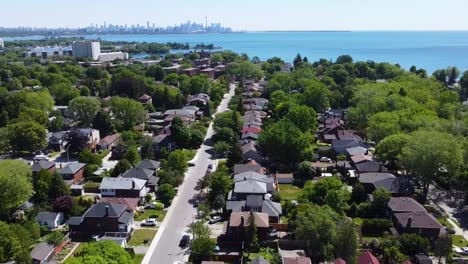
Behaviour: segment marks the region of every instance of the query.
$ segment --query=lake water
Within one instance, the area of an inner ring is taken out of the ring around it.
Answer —
[[[208,44],[212,43],[217,46],[237,52],[247,54],[251,57],[256,56],[265,59],[275,56],[281,57],[285,61],[291,62],[297,53],[308,57],[309,61],[314,61],[320,58],[333,59],[342,54],[349,54],[356,60],[373,60],[379,62],[385,62],[398,63],[407,69],[414,64],[419,68],[425,68],[430,73],[437,69],[455,66],[462,70],[468,70],[468,31],[454,31],[382,32],[354,31],[352,32],[258,32],[218,34],[127,35],[89,35],[84,37],[90,39],[100,38],[104,40],[115,41],[158,42],[179,42],[193,44],[203,43]],[[6,42],[12,38],[3,38]],[[31,39],[36,37],[26,37],[25,39]]]

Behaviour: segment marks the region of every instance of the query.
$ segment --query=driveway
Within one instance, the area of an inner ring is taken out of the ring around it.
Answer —
[[[195,166],[189,168],[185,175],[184,181],[179,188],[177,195],[174,199],[163,222],[151,244],[141,264],[165,263],[171,264],[177,261],[185,262],[190,254],[188,250],[179,248],[179,242],[183,235],[189,233],[189,225],[196,221],[196,217],[197,211],[189,201],[199,192],[194,190],[198,179],[204,176],[207,168],[209,164],[215,164],[215,160],[207,152],[211,147],[204,143],[198,150],[193,160]],[[234,94],[235,86],[231,84],[229,93],[225,97],[219,105],[216,113],[224,112],[228,110],[228,103]],[[211,138],[213,134],[212,124],[211,123],[204,141]]]

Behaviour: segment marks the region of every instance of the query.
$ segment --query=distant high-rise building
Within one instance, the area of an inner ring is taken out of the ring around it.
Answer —
[[[101,53],[100,48],[100,42],[88,41],[77,41],[73,42],[72,47],[73,54],[75,57],[84,58],[91,58],[94,60],[98,60]]]
[[[105,20],[104,22],[104,29],[108,28],[107,27],[107,24]]]
[[[151,22],[147,21],[147,29],[151,28],[150,27],[150,23]]]
[[[4,43],[2,39],[0,39],[0,49],[3,49],[4,47]]]

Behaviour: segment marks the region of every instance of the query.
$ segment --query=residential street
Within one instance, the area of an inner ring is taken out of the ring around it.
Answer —
[[[144,264],[171,264],[179,261],[183,263],[188,259],[189,253],[186,248],[182,249],[178,246],[183,234],[189,233],[188,226],[194,222],[197,210],[189,202],[197,192],[194,189],[197,182],[205,173],[209,164],[214,164],[215,162],[207,152],[211,147],[204,143],[198,150],[193,160],[195,166],[189,168],[185,175],[185,179],[171,205],[166,216],[150,246],[142,262]],[[227,111],[228,107],[228,103],[234,94],[235,89],[235,85],[231,84],[229,94],[226,95],[219,106],[216,113]],[[210,138],[213,134],[213,129],[211,124],[206,135],[205,140]]]

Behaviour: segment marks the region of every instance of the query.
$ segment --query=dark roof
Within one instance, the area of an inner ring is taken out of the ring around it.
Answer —
[[[259,137],[259,135],[254,133],[244,133],[243,135],[242,133],[241,139],[249,139],[247,138],[258,139]]]
[[[160,167],[160,163],[159,161],[144,159],[146,160],[142,160],[136,167],[138,168],[142,168],[152,170],[158,170]]]
[[[98,200],[98,203],[103,203],[118,204],[122,204],[126,206],[128,210],[134,210],[138,207],[139,199],[140,198],[132,198],[112,197],[105,197]]]
[[[415,257],[416,262],[419,264],[432,264],[433,262],[427,255],[423,254],[415,254],[414,259]]]
[[[382,188],[392,193],[409,193],[413,192],[413,188],[409,180],[405,177],[396,177],[392,174],[388,173],[360,173],[359,176],[359,181],[364,184],[371,184],[377,189]]]
[[[118,220],[120,224],[125,224],[125,225],[127,224],[133,219],[134,215],[133,213],[126,211],[125,210]]]
[[[245,172],[254,171],[252,172],[262,173],[262,167],[258,164],[235,164],[234,167],[234,174],[237,174]]]
[[[46,221],[49,222],[55,221],[59,214],[60,213],[52,212],[39,212],[37,216],[36,217],[37,221],[42,222]]]
[[[119,218],[125,210],[126,206],[122,204],[99,203],[98,203],[92,206],[87,210],[83,216],[84,217],[97,217],[101,218],[106,216],[106,207],[110,208],[108,209],[109,213],[108,217]]]
[[[153,176],[148,180],[147,185],[150,186],[156,186],[158,183],[160,179],[159,177]]]
[[[402,212],[400,213],[394,213],[395,218],[402,227],[408,227],[422,229],[442,229],[443,227],[435,218],[433,215],[427,212]],[[407,220],[411,218],[411,224],[409,227],[408,224],[409,220]]]
[[[70,217],[68,221],[67,222],[68,225],[71,226],[79,226],[81,223],[83,219],[82,217]]]
[[[388,206],[392,212],[425,212],[426,210],[424,207],[411,197],[391,197],[388,203]]]
[[[148,169],[140,168],[132,168],[124,173],[121,177],[126,178],[136,178],[145,180],[149,180],[154,173],[154,171]]]
[[[245,205],[249,207],[261,207],[263,203],[263,197],[260,195],[247,195],[246,199],[246,203]]]
[[[270,217],[278,217],[282,214],[282,210],[281,203],[275,202],[268,200],[264,200],[262,206],[262,211],[263,213],[267,213]]]
[[[46,242],[41,242],[32,250],[31,254],[30,254],[33,260],[38,260],[42,262],[43,261],[47,259],[47,258],[51,253],[54,250],[55,246],[51,245]]]
[[[32,170],[33,172],[37,172],[43,169],[47,170],[56,165],[54,161],[50,161],[42,160],[32,165]]]
[[[385,166],[381,163],[376,161],[365,161],[355,165],[358,172],[388,172],[388,171]]]
[[[245,205],[246,201],[227,201],[226,204],[226,210],[231,210],[233,212],[238,212],[242,211],[242,210]]]
[[[59,171],[60,174],[74,174],[76,173],[80,170],[85,167],[86,164],[82,163],[68,163],[64,168]]]

